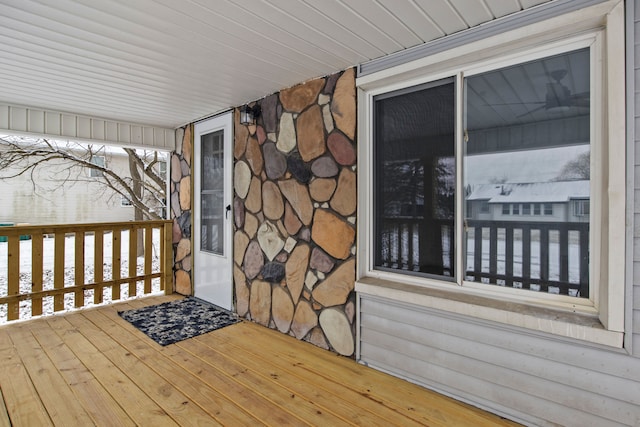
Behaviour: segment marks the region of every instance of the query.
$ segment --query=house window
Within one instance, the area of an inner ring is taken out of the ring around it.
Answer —
[[[105,156],[92,156],[90,160],[91,163],[97,166],[105,168]],[[103,177],[103,173],[102,171],[98,169],[90,168],[89,171],[89,176],[94,178]]]
[[[488,202],[486,201],[482,201],[480,202],[479,211],[481,213],[486,214],[490,213],[490,207]]]
[[[573,209],[573,215],[577,217],[580,217],[589,216],[590,211],[589,200],[574,200],[572,201]]]
[[[624,159],[624,53],[613,40],[623,40],[622,11],[604,25],[563,40],[551,37],[555,23],[540,23],[545,29],[533,39],[523,32],[517,48],[503,40],[486,41],[483,54],[469,55],[470,45],[394,69],[361,77],[357,83],[364,102],[365,118],[359,131],[361,158],[370,162],[360,171],[359,184],[368,205],[361,211],[371,215],[359,221],[360,276],[376,278],[430,288],[455,290],[496,298],[521,299],[522,303],[548,304],[581,313],[597,313],[605,329],[615,333],[607,337],[619,342],[624,323],[622,304],[624,296],[624,245],[607,244],[612,236],[624,236],[624,199],[607,197],[607,189],[617,188],[624,194],[624,168],[609,167],[606,159]],[[590,199],[592,211],[587,221],[571,221],[569,201],[577,197]],[[471,215],[479,211],[466,208],[481,199],[500,207],[481,220]],[[409,218],[394,214],[393,206],[414,203],[420,199],[423,209]],[[578,332],[531,324],[534,328],[577,337]],[[587,173],[574,167],[587,158]],[[499,316],[487,313],[486,318],[499,321]],[[494,58],[491,43],[499,43]],[[463,288],[452,288],[450,282]]]
[[[133,206],[133,205],[130,199],[125,196],[121,196],[121,207],[129,207]]]

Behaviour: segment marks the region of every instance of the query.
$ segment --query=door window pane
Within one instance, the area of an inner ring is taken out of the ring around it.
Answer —
[[[449,79],[435,83],[375,97],[374,124],[374,180],[375,190],[374,203],[375,267],[379,269],[403,270],[415,274],[422,274],[448,278],[453,277],[455,269],[454,261],[455,165],[455,139],[454,80]]]
[[[474,205],[480,201],[503,204],[503,212],[510,205],[512,215],[489,218],[468,217],[465,221],[467,232],[466,243],[465,280],[584,297],[589,297],[588,263],[589,221],[576,221],[572,213],[571,201],[577,199],[589,201],[590,193],[590,56],[588,48],[527,62],[465,78],[465,134],[464,183],[466,203]],[[534,217],[522,217],[529,214],[532,203]]]
[[[201,230],[200,249],[206,252],[223,255],[224,196],[223,192],[224,186],[224,160],[223,131],[222,130],[201,136],[201,182],[200,205],[200,226]]]

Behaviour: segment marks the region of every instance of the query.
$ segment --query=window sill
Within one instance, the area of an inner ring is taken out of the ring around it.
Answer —
[[[450,290],[437,289],[371,277],[365,277],[356,281],[355,291],[362,295],[369,295],[396,301],[500,323],[563,337],[576,339],[622,349],[624,333],[606,330],[595,315],[569,312],[557,309],[529,305],[521,303],[501,300]]]

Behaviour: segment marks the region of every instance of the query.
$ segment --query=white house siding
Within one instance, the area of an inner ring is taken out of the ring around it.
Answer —
[[[530,425],[597,426],[623,425],[640,426],[640,178],[640,109],[636,107],[633,115],[635,124],[635,182],[633,207],[635,220],[633,239],[633,283],[628,283],[632,288],[632,314],[625,326],[627,334],[632,334],[632,340],[625,340],[625,349],[608,348],[576,340],[564,339],[505,325],[359,293],[359,355],[362,362]],[[627,48],[635,50],[635,87],[640,89],[640,0],[634,0],[625,6],[634,15],[634,45]],[[627,105],[640,105],[640,92],[635,92],[635,101]]]
[[[34,176],[39,187],[34,191],[30,176],[26,175],[10,180],[0,181],[0,223],[16,223],[45,224],[128,221],[134,219],[133,207],[121,207],[121,197],[103,191],[104,186],[98,183],[96,178],[90,178],[88,169],[79,171],[83,181],[74,183],[70,182],[52,181],[51,178],[60,178],[64,167],[58,164],[51,163],[43,166]],[[115,170],[122,176],[128,176],[128,160],[125,155],[106,155],[107,166]]]

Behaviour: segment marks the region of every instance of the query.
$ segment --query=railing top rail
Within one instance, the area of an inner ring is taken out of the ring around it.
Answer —
[[[57,232],[74,232],[83,231],[106,230],[118,229],[123,230],[134,228],[155,227],[159,227],[171,222],[171,220],[151,220],[147,221],[135,221],[113,222],[88,223],[66,224],[52,224],[30,225],[4,226],[0,228],[0,236],[24,235],[34,233],[53,234]]]

